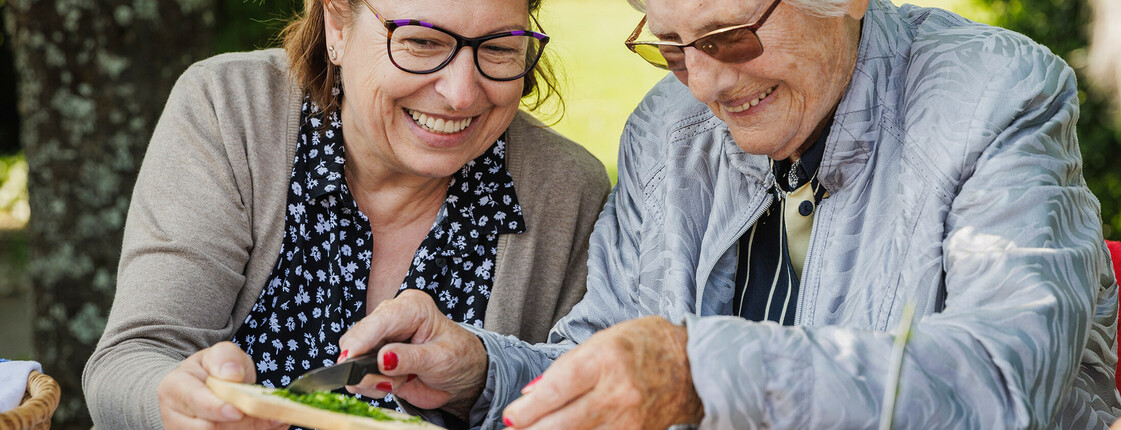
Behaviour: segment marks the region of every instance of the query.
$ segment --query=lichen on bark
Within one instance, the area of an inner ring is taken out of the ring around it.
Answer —
[[[34,299],[34,357],[60,384],[64,394],[53,421],[53,429],[89,428],[91,424],[80,385],[81,370],[103,329],[113,294],[125,215],[136,174],[153,127],[175,79],[190,63],[206,56],[211,51],[215,0],[7,0],[5,19],[18,77],[21,142],[27,156],[29,197],[32,215],[27,229],[29,248],[28,276]]]

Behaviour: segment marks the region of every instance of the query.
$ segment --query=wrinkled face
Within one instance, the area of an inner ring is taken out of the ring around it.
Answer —
[[[348,26],[327,12],[327,44],[340,52],[334,63],[341,66],[344,95],[342,107],[342,118],[349,163],[355,158],[374,163],[373,168],[385,168],[390,173],[436,178],[449,176],[469,161],[483,153],[506,129],[517,111],[523,87],[523,79],[505,82],[492,81],[482,76],[475,67],[471,48],[463,48],[449,65],[434,73],[420,75],[408,73],[395,67],[387,54],[385,27],[366,6],[359,3]],[[414,19],[428,22],[467,37],[476,37],[507,30],[528,29],[529,18],[527,2],[523,0],[412,0],[408,1],[368,0],[385,19]]]
[[[850,79],[856,59],[861,20],[868,0],[852,0],[845,16],[823,18],[810,15],[784,2],[780,4],[757,32],[764,51],[758,58],[739,64],[722,63],[693,48],[685,48],[685,71],[673,71],[677,78],[689,87],[694,96],[709,107],[717,117],[726,122],[737,145],[746,152],[783,159],[804,149],[805,143],[838,103]],[[769,0],[647,0],[647,14],[650,31],[661,40],[689,43],[710,31],[738,24],[754,23],[773,1]]]

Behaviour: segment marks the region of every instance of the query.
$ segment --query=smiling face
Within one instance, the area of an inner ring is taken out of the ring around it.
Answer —
[[[781,3],[757,32],[764,51],[762,55],[748,62],[737,64],[722,63],[693,48],[685,48],[685,70],[673,71],[677,78],[689,87],[694,96],[709,107],[717,117],[726,122],[737,145],[747,153],[770,156],[775,159],[785,159],[802,152],[837,104],[850,79],[855,64],[860,32],[860,22],[868,0],[852,0],[845,15],[837,17],[819,17],[808,14],[786,3]],[[728,26],[755,22],[772,0],[647,0],[647,13],[649,30],[662,41],[690,42],[711,31]]]
[[[491,81],[480,74],[475,66],[471,48],[463,48],[449,65],[434,73],[419,75],[405,72],[392,65],[386,49],[387,30],[369,9],[359,2],[356,10],[350,11],[351,22],[343,24],[340,12],[326,11],[327,44],[335,47],[339,54],[333,62],[341,67],[344,95],[341,112],[349,166],[354,162],[361,165],[360,170],[373,169],[376,175],[405,175],[426,178],[445,178],[484,152],[506,129],[517,111],[523,88],[523,79],[506,82]],[[414,19],[431,23],[466,37],[476,37],[501,31],[526,29],[529,21],[527,1],[523,0],[412,0],[408,1],[368,0],[385,19]]]

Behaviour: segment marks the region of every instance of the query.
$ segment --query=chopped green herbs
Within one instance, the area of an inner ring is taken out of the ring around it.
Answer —
[[[274,389],[271,393],[297,402],[321,409],[358,416],[371,418],[381,421],[393,421],[417,423],[421,422],[420,418],[414,417],[406,419],[399,419],[387,414],[380,409],[351,396],[325,391],[321,391],[305,394],[296,394],[284,389]]]

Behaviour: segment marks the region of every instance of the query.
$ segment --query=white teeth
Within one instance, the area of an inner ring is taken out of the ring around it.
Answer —
[[[429,131],[446,134],[456,133],[466,128],[470,125],[472,118],[468,118],[456,121],[433,117],[418,111],[407,109],[406,110],[416,123]]]
[[[756,106],[764,99],[773,92],[776,87],[771,87],[764,91],[764,93],[753,99],[741,105],[733,107],[726,107],[725,109],[729,112],[736,113],[741,112],[751,107]]]

